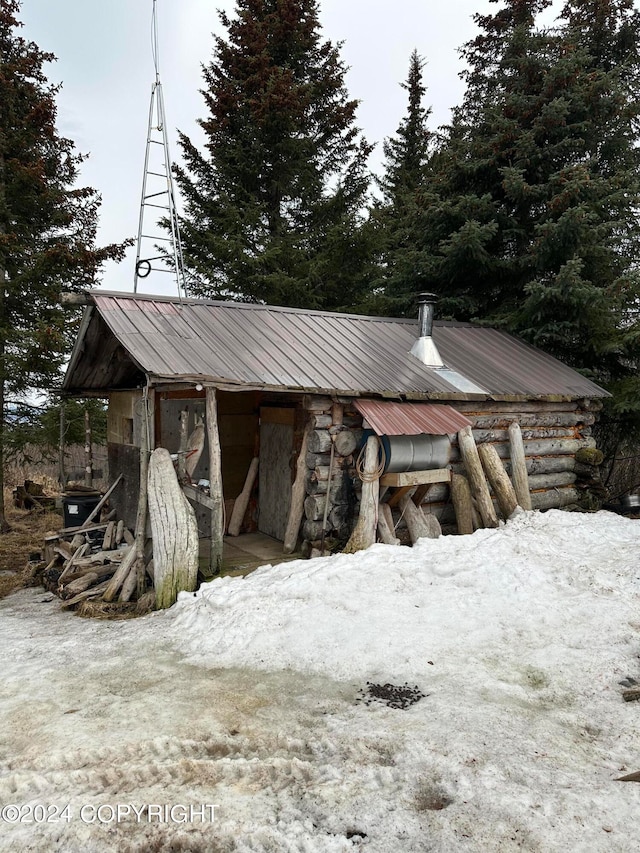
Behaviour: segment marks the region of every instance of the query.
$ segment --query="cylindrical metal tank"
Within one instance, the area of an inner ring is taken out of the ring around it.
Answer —
[[[384,435],[380,437],[385,453],[385,472],[396,473],[443,468],[449,463],[451,452],[451,443],[447,435],[416,434],[418,435],[404,435],[388,436]]]

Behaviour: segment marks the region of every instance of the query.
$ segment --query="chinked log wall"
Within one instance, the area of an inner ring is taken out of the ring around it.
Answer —
[[[579,480],[575,468],[575,454],[579,449],[596,446],[591,432],[600,403],[596,401],[581,400],[565,402],[455,402],[450,404],[469,418],[476,444],[492,443],[510,475],[509,425],[515,421],[521,426],[533,509],[561,508],[577,502],[579,495]],[[359,446],[362,433],[362,419],[353,406],[353,402],[346,399],[339,405],[327,397],[309,397],[304,401],[313,426],[306,457],[307,473],[303,539],[313,542],[320,541],[326,514],[325,537],[345,538],[357,516],[360,484],[355,471],[355,461],[359,450],[350,451],[353,445],[346,433],[352,433]],[[432,512],[443,525],[455,525],[455,517],[448,484],[434,484],[423,502],[425,510]],[[456,473],[465,473],[456,440],[454,436],[450,468]],[[334,450],[331,480],[329,474],[332,445]]]

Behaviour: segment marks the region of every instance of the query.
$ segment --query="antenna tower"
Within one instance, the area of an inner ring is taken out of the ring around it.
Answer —
[[[146,279],[152,271],[174,274],[179,298],[187,295],[182,248],[176,204],[166,123],[166,118],[162,86],[160,78],[157,0],[153,0],[152,27],[152,49],[156,80],[152,84],[138,230],[134,283],[134,294],[138,291],[140,280]],[[169,226],[169,235],[158,226],[159,218],[164,218]],[[159,233],[145,233],[145,217]],[[151,222],[148,209],[163,211]],[[165,250],[159,250],[158,243],[166,244]]]

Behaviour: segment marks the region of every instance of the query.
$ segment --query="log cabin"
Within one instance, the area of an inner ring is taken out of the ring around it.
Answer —
[[[556,359],[502,331],[463,323],[434,321],[434,300],[423,294],[417,319],[381,318],[262,305],[98,291],[86,292],[84,313],[64,381],[64,394],[108,399],[108,458],[110,479],[124,475],[112,497],[121,518],[134,526],[140,485],[140,448],[164,447],[177,458],[189,452],[187,434],[204,436],[184,492],[196,508],[200,535],[211,539],[211,569],[220,568],[223,532],[259,531],[281,542],[289,553],[302,543],[308,552],[329,540],[338,549],[349,539],[361,510],[363,452],[369,436],[377,435],[381,449],[373,466],[386,507],[380,514],[384,541],[393,540],[405,489],[414,487],[413,501],[452,533],[459,524],[452,501],[451,476],[465,471],[457,434],[468,427],[477,445],[490,444],[511,473],[510,429],[519,428],[530,503],[534,510],[575,506],[581,498],[580,468],[575,453],[595,446],[591,429],[607,391]]]

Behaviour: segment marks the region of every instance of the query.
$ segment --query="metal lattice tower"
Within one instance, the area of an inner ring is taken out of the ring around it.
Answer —
[[[187,290],[179,225],[177,213],[166,123],[166,116],[159,67],[159,52],[157,0],[153,0],[152,29],[152,49],[155,72],[151,93],[138,231],[134,283],[134,293],[138,291],[139,281],[148,277],[152,271],[175,274],[178,296],[187,296]],[[163,218],[169,226],[169,237],[166,230],[160,230],[158,223]],[[149,209],[162,211],[152,223]],[[150,222],[160,233],[144,233]],[[159,250],[158,243],[167,244],[164,250]]]

